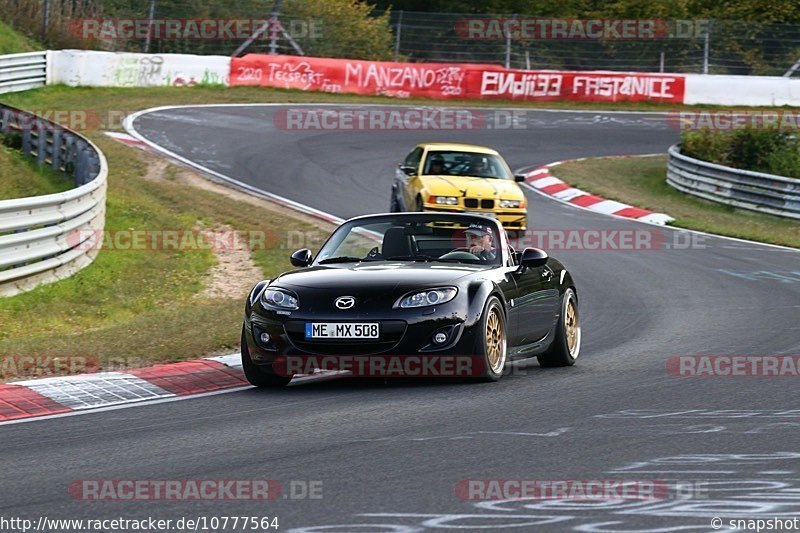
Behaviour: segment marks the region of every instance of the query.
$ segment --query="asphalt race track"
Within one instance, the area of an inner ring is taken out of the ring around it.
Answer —
[[[3,516],[78,518],[125,517],[278,516],[281,531],[432,531],[442,528],[535,531],[712,531],[711,518],[800,517],[800,411],[796,377],[681,377],[666,371],[670,356],[800,354],[800,254],[782,249],[658,228],[576,209],[528,191],[534,229],[640,230],[662,236],[657,250],[566,250],[553,253],[573,271],[581,304],[583,344],[579,362],[572,368],[542,369],[534,362],[493,384],[330,381],[274,391],[248,390],[220,395],[1,427],[2,461],[0,512]],[[393,168],[415,143],[426,140],[451,140],[492,145],[517,169],[574,157],[663,152],[678,137],[660,115],[529,111],[519,128],[447,132],[391,131],[287,131],[276,129],[272,116],[280,108],[248,106],[171,109],[145,114],[134,125],[143,136],[186,158],[241,181],[342,217],[386,210]],[[292,485],[301,494],[304,481],[322,481],[321,499],[282,498],[272,502],[232,501],[85,502],[70,497],[68,485],[82,479],[173,479],[280,480],[285,494]],[[455,492],[460,480],[632,480],[681,485],[685,498],[677,498],[674,490],[657,501],[466,501]]]

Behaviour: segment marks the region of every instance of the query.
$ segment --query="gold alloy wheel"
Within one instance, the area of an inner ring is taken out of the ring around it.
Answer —
[[[505,362],[505,355],[506,345],[505,332],[503,326],[503,320],[497,308],[492,308],[486,322],[486,349],[489,365],[494,373],[500,373]]]
[[[570,298],[568,302],[565,317],[565,328],[567,341],[567,345],[570,355],[574,354],[578,343],[578,334],[579,330],[577,310],[574,299]]]

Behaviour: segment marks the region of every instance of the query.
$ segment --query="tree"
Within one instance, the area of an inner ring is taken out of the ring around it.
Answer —
[[[393,52],[393,35],[389,21],[390,11],[377,15],[373,14],[374,6],[358,0],[285,0],[279,19],[284,27],[290,26],[292,19],[303,22],[309,29],[308,34],[297,39],[305,54],[310,56],[383,60],[391,59]]]

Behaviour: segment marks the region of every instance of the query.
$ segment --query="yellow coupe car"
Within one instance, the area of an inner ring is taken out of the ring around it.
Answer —
[[[418,144],[398,166],[392,187],[390,208],[391,212],[408,211],[432,211],[463,212],[487,215],[497,218],[507,230],[522,231],[527,230],[527,201],[517,182],[524,181],[524,176],[514,175],[505,161],[496,151],[486,147],[461,144],[439,143]]]

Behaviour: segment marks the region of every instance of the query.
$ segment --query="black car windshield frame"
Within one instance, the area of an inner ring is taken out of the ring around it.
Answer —
[[[494,248],[500,256],[499,265],[506,264],[507,243],[505,239],[505,232],[500,224],[494,219],[478,215],[456,214],[422,213],[413,213],[405,214],[398,214],[370,215],[349,220],[340,225],[330,236],[321,247],[312,264],[314,266],[323,264],[326,259],[335,257],[332,253],[339,247],[344,239],[353,232],[358,232],[366,238],[374,238],[376,247],[381,244],[382,233],[370,230],[368,226],[386,224],[387,228],[393,226],[407,226],[414,223],[425,224],[439,221],[443,223],[459,224],[464,230],[471,224],[478,224],[491,227],[494,234]]]

